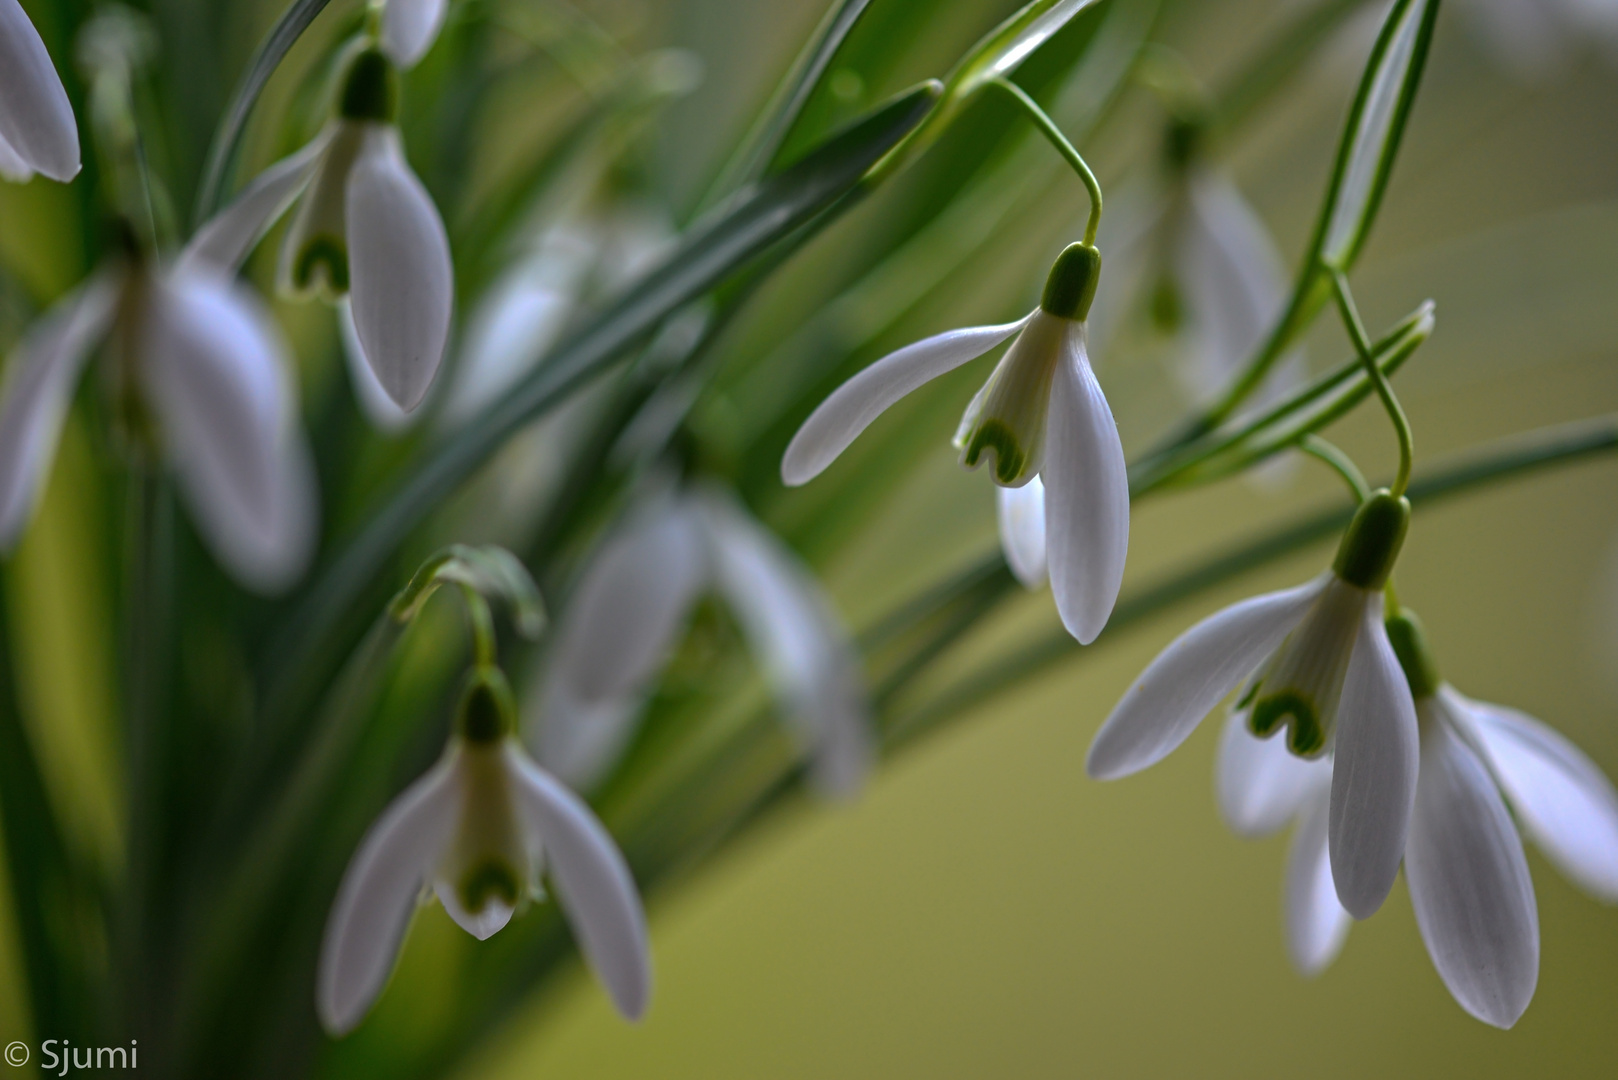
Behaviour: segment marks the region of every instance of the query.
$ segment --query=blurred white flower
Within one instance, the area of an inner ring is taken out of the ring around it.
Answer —
[[[468,320],[441,419],[446,426],[458,426],[471,419],[522,379],[560,338],[583,307],[606,299],[634,280],[668,247],[674,235],[665,215],[638,203],[618,203],[601,210],[570,214],[544,229],[530,249],[488,289]]]
[[[1497,1027],[1510,1028],[1528,1005],[1538,978],[1538,935],[1536,903],[1518,831],[1526,834],[1565,875],[1601,902],[1618,903],[1618,793],[1597,766],[1562,736],[1536,720],[1507,708],[1469,700],[1443,682],[1432,691],[1414,696],[1421,735],[1419,787],[1404,856],[1405,876],[1423,940],[1447,988],[1468,1013]],[[1336,898],[1327,851],[1326,819],[1331,759],[1304,761],[1287,752],[1279,738],[1260,740],[1248,732],[1245,712],[1231,715],[1221,746],[1218,776],[1220,804],[1229,827],[1243,836],[1265,836],[1297,818],[1286,877],[1286,924],[1289,955],[1302,974],[1315,974],[1336,958],[1351,920]]]
[[[1541,79],[1565,64],[1573,53],[1593,42],[1611,47],[1618,44],[1618,3],[1613,0],[1462,0],[1460,6],[1500,62],[1521,78]]]
[[[347,297],[356,343],[382,391],[402,413],[414,410],[427,394],[443,358],[453,310],[453,266],[445,227],[430,197],[406,161],[393,119],[395,71],[381,51],[365,50],[351,61],[340,97],[338,116],[309,146],[267,169],[193,239],[184,257],[235,267],[294,200],[303,195],[281,251],[281,285],[299,296],[320,293],[335,301]]]
[[[75,118],[65,90],[41,38],[17,0],[0,0],[0,176],[18,182],[27,180],[36,172],[62,182],[70,181],[80,170],[80,149]]]
[[[1274,327],[1287,301],[1290,285],[1280,257],[1264,225],[1226,174],[1204,164],[1177,167],[1175,178],[1137,183],[1109,202],[1101,238],[1109,253],[1107,287],[1099,292],[1091,321],[1099,348],[1115,350],[1131,330],[1161,339],[1171,356],[1173,370],[1193,403],[1204,403],[1228,387]],[[1306,367],[1301,346],[1284,355],[1258,390],[1254,403],[1263,407],[1300,385]]]
[[[547,661],[541,692],[530,699],[526,718],[539,759],[569,782],[584,788],[597,781],[625,747],[649,689],[698,598],[712,589],[727,603],[773,687],[780,707],[810,755],[812,778],[827,794],[848,795],[858,790],[870,766],[873,750],[859,659],[819,585],[797,557],[721,489],[704,486],[649,498],[607,537],[584,570],[564,610]]]
[[[584,802],[533,762],[512,734],[514,707],[505,680],[496,669],[475,672],[463,700],[457,729],[438,763],[394,800],[367,833],[346,871],[327,923],[319,961],[317,1003],[322,1024],[335,1036],[355,1028],[380,994],[394,966],[412,914],[426,885],[456,923],[482,941],[492,936],[540,892],[542,871],[554,890],[587,958],[623,1016],[638,1020],[650,994],[650,965],[644,914],[632,876],[612,838]]]
[[[142,268],[105,270],[58,304],[31,329],[8,366],[0,408],[0,547],[10,548],[25,528],[39,499],[76,384],[93,350],[104,341],[115,344],[114,367],[120,392],[157,420],[157,440],[174,467],[199,529],[225,567],[247,587],[270,592],[291,583],[303,570],[313,550],[316,511],[312,463],[297,422],[297,404],[286,347],[275,325],[251,293],[199,265],[163,272]]]
[[[1287,726],[1287,749],[1306,758],[1333,752],[1328,842],[1338,898],[1354,916],[1365,919],[1380,907],[1397,875],[1416,795],[1418,739],[1413,698],[1383,625],[1383,588],[1408,525],[1408,504],[1383,492],[1366,502],[1346,533],[1333,569],[1301,587],[1247,599],[1207,618],[1177,638],[1136,679],[1095,737],[1086,766],[1093,779],[1113,779],[1141,771],[1176,749],[1215,706],[1246,680],[1253,680],[1240,705],[1250,709],[1252,730],[1265,737]]]
[[[409,68],[418,62],[430,48],[442,29],[448,9],[448,0],[384,0],[380,28],[380,46],[393,62],[402,68]]]
[[[784,454],[781,477],[790,486],[802,485],[820,473],[881,413],[911,391],[990,350],[1015,334],[1016,338],[966,411],[955,438],[964,466],[975,467],[986,453],[994,462],[993,477],[1001,487],[1022,487],[1038,477],[1043,487],[1044,547],[1055,600],[1065,626],[1082,644],[1092,642],[1106,625],[1120,588],[1128,544],[1129,498],[1126,466],[1116,424],[1087,358],[1085,321],[1100,269],[1100,255],[1077,243],[1064,251],[1052,268],[1040,306],[1016,323],[951,331],[910,345],[877,361],[833,392],[802,425]],[[1024,507],[1006,551],[1022,577],[1038,580],[1036,545],[1025,538],[1035,519]]]

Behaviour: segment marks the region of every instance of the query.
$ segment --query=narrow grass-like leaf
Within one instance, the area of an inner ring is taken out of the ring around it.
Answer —
[[[300,36],[331,0],[293,0],[261,44],[236,90],[213,137],[193,214],[194,226],[206,220],[218,210],[235,165],[238,152],[252,110],[269,79]]]

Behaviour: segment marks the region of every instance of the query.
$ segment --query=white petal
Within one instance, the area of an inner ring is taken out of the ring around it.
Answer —
[[[404,431],[414,423],[416,415],[401,408],[382,386],[366,355],[354,324],[351,302],[345,298],[337,302],[338,327],[345,363],[360,411],[373,426],[382,432],[391,434]]]
[[[1052,391],[1044,465],[1041,475],[1045,488],[1048,564],[1053,593],[1064,625],[1081,644],[1089,644],[1100,634],[1112,612],[1120,589],[1127,555],[1129,524],[1129,496],[1127,468],[1113,415],[1087,360],[1083,323],[1073,322],[1065,344],[1065,354],[1057,370]]]
[[[1256,838],[1281,830],[1303,807],[1307,799],[1330,788],[1331,759],[1324,757],[1308,760],[1290,753],[1282,732],[1263,740],[1252,734],[1247,725],[1248,713],[1234,710],[1227,719],[1218,754],[1216,787],[1220,810],[1227,825],[1240,836]]]
[[[183,272],[197,272],[212,267],[229,274],[235,272],[252,249],[310,182],[336,129],[328,128],[301,150],[269,167],[246,186],[229,205],[199,227],[179,257],[176,268]]]
[[[80,170],[80,152],[76,122],[65,90],[43,42],[17,0],[0,0],[0,136],[20,160],[36,171],[61,182],[71,180]]]
[[[453,270],[445,227],[428,193],[406,164],[396,129],[386,125],[368,125],[360,153],[348,177],[346,192],[347,235],[350,265],[350,295],[357,334],[382,386],[401,408],[412,410],[422,401],[438,370],[447,341],[453,304]]]
[[[1330,826],[1331,861],[1339,899],[1355,918],[1367,918],[1380,908],[1398,873],[1416,793],[1419,743],[1415,711],[1408,684],[1383,630],[1381,593],[1370,596],[1345,678],[1336,723]]]
[[[15,183],[25,183],[33,177],[34,171],[0,135],[0,177]]]
[[[1261,221],[1226,177],[1209,170],[1200,170],[1188,180],[1189,212],[1176,257],[1176,278],[1185,292],[1192,330],[1196,338],[1191,348],[1191,369],[1184,374],[1199,401],[1220,391],[1235,375],[1270,330],[1287,300],[1287,282],[1280,259]]]
[[[1328,786],[1320,785],[1316,797],[1306,803],[1291,842],[1286,874],[1285,899],[1286,934],[1289,957],[1301,975],[1313,976],[1324,970],[1340,952],[1352,922],[1351,917],[1338,900],[1332,877],[1328,847]]]
[[[418,62],[430,48],[440,32],[446,16],[448,0],[388,0],[383,10],[381,32],[381,46],[396,65],[407,68]]]
[[[481,911],[474,913],[466,910],[456,889],[441,878],[433,884],[433,890],[446,912],[456,924],[480,941],[486,940],[505,927],[515,913],[515,908],[497,896],[487,898]]]
[[[1024,587],[1033,590],[1043,585],[1047,577],[1045,498],[1043,481],[1036,476],[1018,489],[996,485],[998,527],[1003,554],[1010,569]]]
[[[1112,779],[1134,773],[1155,763],[1181,744],[1214,707],[1262,663],[1298,624],[1331,578],[1329,573],[1293,589],[1253,597],[1217,612],[1179,636],[1146,668],[1116,706],[1096,736],[1088,755],[1087,770],[1092,779]]]
[[[286,346],[268,315],[248,290],[215,276],[178,274],[152,286],[142,342],[141,370],[195,521],[222,563],[247,587],[269,592],[286,585],[303,570],[311,553],[315,509],[312,477],[297,427]]]
[[[630,870],[610,835],[580,799],[526,758],[516,743],[508,743],[505,753],[520,811],[542,844],[550,880],[586,958],[626,1019],[638,1019],[643,1013],[650,994],[650,960],[644,912]]]
[[[802,425],[787,448],[782,463],[782,479],[789,487],[804,484],[824,470],[886,409],[922,385],[987,352],[1022,328],[1028,317],[1009,324],[953,330],[906,346],[874,362],[834,391]]]
[[[537,744],[543,762],[585,785],[594,779],[593,770],[607,766],[628,735],[622,729],[670,650],[697,596],[708,580],[709,570],[701,528],[683,505],[664,495],[638,508],[606,539],[583,572],[562,613],[547,664],[545,702],[538,720]]]
[[[4,389],[0,393],[0,552],[9,551],[27,525],[38,502],[77,380],[89,355],[110,324],[119,287],[116,279],[101,275],[60,301],[30,330],[6,366]]]
[[[1465,700],[1447,686],[1439,692],[1450,698],[1451,708],[1486,755],[1486,761],[1526,834],[1566,876],[1592,895],[1608,903],[1618,903],[1618,792],[1594,762],[1562,735],[1529,716],[1501,706]]]
[[[833,794],[853,794],[867,772],[872,752],[868,710],[859,678],[860,663],[826,596],[810,572],[789,549],[750,517],[730,496],[711,489],[697,496],[714,546],[712,563],[717,587],[733,610],[752,648],[772,682],[786,712],[816,760],[815,775],[828,784]]]
[[[333,1035],[343,1035],[357,1025],[386,984],[424,879],[453,834],[458,795],[454,781],[455,759],[447,756],[396,799],[370,829],[346,871],[328,920],[319,960],[317,1004],[322,1025]]]
[[[1424,724],[1417,803],[1405,857],[1406,876],[1418,926],[1437,970],[1458,1002],[1473,1016],[1500,1028],[1510,1028],[1528,1006],[1538,980],[1539,944],[1536,902],[1519,836],[1495,784],[1484,765],[1441,719],[1433,716]]]

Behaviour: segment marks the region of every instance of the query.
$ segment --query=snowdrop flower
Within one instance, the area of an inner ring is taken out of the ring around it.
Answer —
[[[711,588],[729,605],[772,685],[783,712],[810,753],[811,774],[819,787],[831,795],[850,795],[861,785],[873,753],[859,660],[817,582],[792,553],[723,491],[707,486],[655,496],[633,512],[605,542],[586,567],[561,618],[540,694],[533,699],[529,720],[539,759],[569,782],[586,787],[600,778],[624,748],[651,684],[697,600]]]
[[[380,50],[366,49],[350,62],[339,99],[338,115],[309,146],[263,172],[192,241],[186,256],[222,266],[236,266],[295,199],[300,201],[282,248],[280,275],[283,287],[295,295],[321,294],[335,301],[347,300],[358,351],[386,397],[402,412],[414,411],[426,395],[439,368],[448,337],[453,304],[453,270],[445,227],[425,188],[409,168],[393,119],[396,94],[394,66]]]
[[[1271,737],[1284,728],[1287,750],[1306,759],[1333,752],[1327,828],[1331,869],[1341,904],[1358,919],[1379,909],[1397,875],[1416,795],[1418,736],[1412,696],[1383,626],[1383,590],[1408,527],[1409,503],[1384,491],[1365,501],[1346,532],[1331,570],[1303,586],[1242,601],[1202,621],[1175,640],[1138,677],[1099,731],[1090,750],[1086,769],[1094,779],[1125,777],[1155,763],[1181,744],[1222,698],[1253,677],[1241,704],[1249,710],[1254,734]]]
[[[1104,627],[1119,593],[1127,549],[1129,520],[1128,482],[1122,447],[1111,411],[1088,361],[1085,324],[1099,275],[1101,255],[1093,248],[1076,243],[1064,251],[1051,269],[1040,305],[1026,317],[1010,324],[955,330],[912,344],[879,360],[841,386],[802,425],[783,456],[782,477],[787,485],[802,485],[823,471],[878,415],[908,393],[1015,336],[1015,340],[966,411],[955,438],[964,465],[975,468],[986,456],[993,460],[993,478],[1002,488],[1022,488],[1041,480],[1044,498],[1038,515],[1026,510],[1033,493],[1016,502],[1018,514],[1002,510],[1002,519],[1013,518],[1017,538],[1007,544],[1008,556],[1035,582],[1040,576],[1035,548],[1043,546],[1058,609],[1066,627],[1082,644],[1092,642]],[[1043,518],[1043,544],[1031,534]]]
[[[426,54],[442,29],[448,9],[448,0],[383,0],[380,22],[380,47],[396,65],[402,68],[412,67]]]
[[[1143,183],[1125,191],[1113,204],[1114,211],[1104,224],[1103,240],[1115,237],[1108,246],[1113,286],[1102,297],[1092,319],[1096,341],[1109,348],[1132,327],[1143,324],[1148,335],[1161,340],[1172,354],[1174,370],[1190,399],[1201,404],[1225,389],[1271,331],[1287,303],[1289,278],[1264,224],[1224,173],[1204,164],[1178,162],[1172,180]],[[1260,389],[1256,402],[1260,407],[1281,397],[1300,383],[1305,368],[1301,348],[1283,357]]]
[[[41,38],[17,0],[0,0],[0,175],[17,182],[26,181],[36,172],[62,182],[70,181],[80,170],[80,149],[75,118],[65,90]]]
[[[323,1025],[335,1036],[353,1030],[379,996],[392,970],[412,914],[427,887],[457,924],[482,941],[493,935],[532,900],[542,897],[539,878],[543,872],[569,920],[585,957],[625,1018],[641,1017],[651,989],[645,917],[630,871],[608,832],[580,799],[534,763],[513,735],[515,708],[509,687],[497,668],[475,670],[463,697],[456,730],[438,763],[394,800],[368,832],[347,869],[328,920],[319,961],[316,1005]]]
[[[1527,1007],[1538,981],[1538,911],[1520,837],[1525,833],[1568,878],[1600,901],[1618,904],[1618,792],[1595,764],[1569,741],[1537,720],[1505,707],[1470,700],[1439,678],[1414,615],[1404,612],[1388,621],[1388,633],[1413,691],[1421,735],[1419,787],[1404,857],[1406,879],[1423,941],[1447,988],[1470,1015],[1498,1027],[1510,1028]],[[1345,938],[1350,920],[1333,893],[1324,831],[1326,759],[1307,763],[1289,755],[1277,739],[1257,740],[1234,715],[1221,746],[1219,788],[1226,819],[1237,832],[1251,836],[1273,831],[1295,814],[1298,819],[1287,874],[1288,949],[1301,971],[1311,974],[1331,963]]]
[[[170,459],[199,529],[225,567],[248,588],[274,592],[299,576],[312,553],[316,517],[313,470],[300,430],[286,347],[268,314],[247,290],[198,266],[165,271],[138,264],[106,269],[59,303],[32,328],[9,363],[0,405],[0,550],[14,545],[37,505],[75,386],[92,352],[104,341],[117,346],[111,357],[121,402],[143,439],[148,416],[157,422],[152,436]]]
[[[543,230],[531,249],[494,283],[469,317],[453,380],[441,416],[447,427],[464,424],[518,383],[557,342],[585,305],[609,296],[638,277],[668,246],[673,234],[665,217],[641,205],[625,204],[602,211],[567,216]]]

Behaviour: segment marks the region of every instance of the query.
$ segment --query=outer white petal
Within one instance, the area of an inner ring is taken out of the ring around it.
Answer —
[[[651,972],[645,916],[631,872],[608,832],[579,798],[529,760],[514,741],[504,749],[519,811],[542,845],[551,882],[586,957],[624,1017],[637,1020],[644,1012],[650,993]]]
[[[1226,824],[1240,836],[1255,838],[1277,832],[1298,814],[1312,796],[1330,789],[1331,761],[1326,757],[1309,760],[1294,755],[1286,748],[1284,734],[1278,733],[1262,740],[1248,730],[1247,711],[1233,711],[1227,718],[1220,745],[1216,770],[1217,799]]]
[[[430,48],[440,32],[447,12],[448,0],[387,0],[382,16],[381,43],[384,52],[399,66],[408,68],[418,62]]]
[[[233,274],[266,232],[285,212],[310,181],[336,129],[328,128],[301,150],[269,167],[246,186],[229,205],[199,227],[179,257],[176,267],[184,273],[214,268]]]
[[[1326,574],[1293,589],[1253,597],[1219,611],[1186,631],[1153,660],[1121,699],[1095,737],[1087,758],[1087,772],[1094,779],[1112,779],[1137,772],[1161,760],[1189,736],[1202,719],[1266,659],[1298,624],[1331,578]]]
[[[1609,903],[1618,903],[1618,792],[1595,763],[1563,736],[1537,720],[1501,706],[1467,700],[1447,686],[1441,689],[1453,714],[1480,747],[1522,828],[1566,876],[1597,898]]]
[[[915,389],[983,354],[1020,330],[1029,321],[1027,317],[1010,324],[953,330],[906,346],[874,362],[834,391],[806,420],[787,448],[782,463],[782,479],[789,487],[804,484],[824,470],[885,410]]]
[[[1538,980],[1539,944],[1536,902],[1520,838],[1495,784],[1484,765],[1441,718],[1433,716],[1423,726],[1418,797],[1405,857],[1406,876],[1418,925],[1436,968],[1457,1001],[1475,1017],[1500,1028],[1510,1028],[1528,1006]]]
[[[535,738],[542,762],[584,785],[595,778],[589,773],[610,763],[607,753],[620,747],[628,732],[621,730],[669,651],[695,599],[708,581],[709,567],[701,528],[684,505],[665,495],[643,505],[610,534],[586,567],[562,614],[547,663],[546,688]]]
[[[34,170],[0,136],[0,177],[15,183],[23,183],[33,178]]]
[[[382,386],[366,355],[355,326],[350,301],[345,298],[336,303],[339,332],[345,363],[360,411],[373,426],[385,433],[397,433],[409,428],[415,421],[416,415],[401,408]]]
[[[1045,490],[1047,560],[1054,597],[1064,625],[1082,645],[1091,643],[1103,630],[1118,597],[1127,555],[1130,510],[1127,468],[1115,421],[1086,357],[1083,322],[1072,322],[1064,343],[1064,353],[1054,377],[1042,478]]]
[[[317,975],[317,1008],[322,1024],[333,1035],[343,1035],[357,1025],[385,986],[426,876],[438,860],[456,825],[457,798],[454,751],[399,796],[370,829],[345,873],[326,926]]]
[[[4,386],[0,394],[0,552],[10,551],[33,514],[49,469],[76,382],[93,347],[105,335],[112,317],[119,286],[117,279],[101,275],[60,301],[30,330],[6,366]]]
[[[1367,918],[1381,907],[1398,873],[1415,798],[1420,751],[1415,711],[1408,684],[1383,629],[1383,604],[1380,592],[1370,594],[1345,678],[1336,723],[1330,818],[1331,862],[1340,901],[1355,918]]]
[[[1328,846],[1328,787],[1323,783],[1304,807],[1290,845],[1285,888],[1285,911],[1286,935],[1289,957],[1300,974],[1313,976],[1324,970],[1340,952],[1352,922],[1351,917],[1338,900],[1332,877]]]
[[[26,166],[62,183],[72,179],[80,170],[80,152],[76,122],[65,90],[45,46],[17,0],[0,0],[0,137]]]
[[[383,388],[405,411],[413,410],[425,396],[439,368],[448,337],[453,303],[453,269],[445,227],[433,202],[404,159],[397,130],[390,125],[367,125],[363,145],[346,182],[346,213],[350,267],[350,297],[357,332],[365,353]]]
[[[246,586],[268,592],[288,584],[306,566],[314,536],[313,480],[297,428],[286,347],[272,321],[246,289],[212,275],[175,275],[151,287],[140,366],[195,520],[223,564]]]
[[[1045,583],[1047,577],[1045,496],[1043,482],[1038,475],[1021,487],[1012,488],[996,485],[997,517],[1002,550],[1008,565],[1021,584],[1030,590],[1037,589]]]
[[[833,794],[849,795],[857,790],[868,770],[873,753],[868,710],[859,675],[859,660],[821,587],[798,557],[758,524],[729,495],[709,490],[696,496],[714,546],[712,564],[717,587],[736,615],[751,646],[776,689],[786,713],[813,754],[815,778]]]

